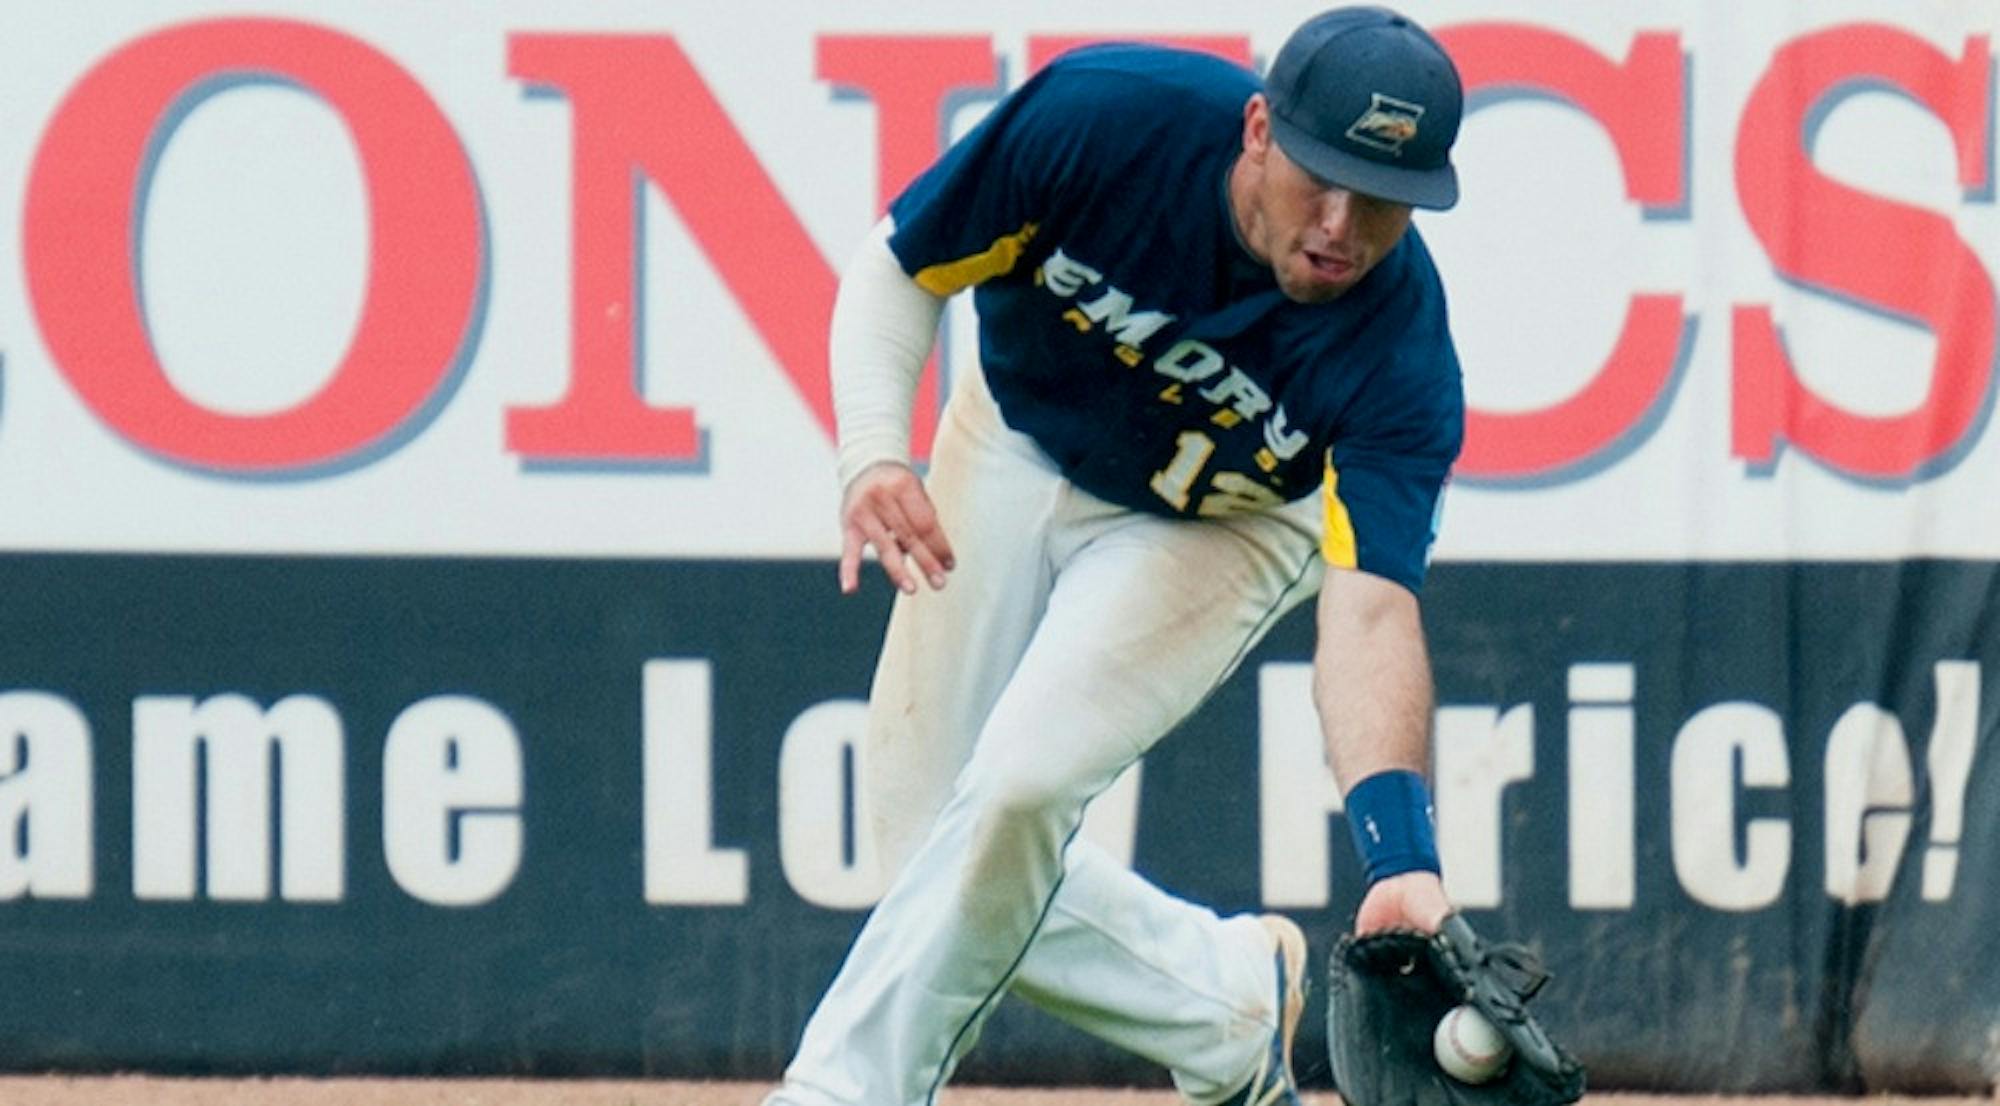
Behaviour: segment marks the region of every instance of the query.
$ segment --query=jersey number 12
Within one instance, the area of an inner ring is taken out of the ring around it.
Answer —
[[[1178,512],[1187,511],[1193,487],[1215,449],[1215,443],[1206,433],[1191,430],[1180,433],[1176,440],[1176,454],[1164,468],[1154,473],[1150,483],[1151,489]],[[1203,516],[1217,516],[1280,506],[1283,501],[1274,491],[1239,472],[1224,471],[1212,474],[1209,480],[1210,491],[1201,497],[1196,513]]]

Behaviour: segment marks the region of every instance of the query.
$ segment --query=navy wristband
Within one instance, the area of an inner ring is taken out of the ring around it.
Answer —
[[[1345,797],[1345,813],[1355,849],[1363,862],[1368,886],[1387,877],[1413,871],[1442,872],[1435,841],[1431,800],[1422,776],[1410,770],[1390,770],[1370,776],[1357,783]]]

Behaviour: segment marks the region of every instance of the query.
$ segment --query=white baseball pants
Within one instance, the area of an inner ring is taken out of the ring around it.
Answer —
[[[767,1106],[918,1106],[932,1101],[1001,995],[1010,989],[1080,1029],[1169,1067],[1181,1092],[1196,1103],[1220,1101],[1250,1077],[1277,1023],[1272,940],[1252,916],[1227,919],[1165,893],[1076,835],[1086,804],[1204,700],[1270,625],[1320,585],[1318,496],[1272,511],[1197,521],[1172,520],[1116,507],[1072,487],[1028,438],[1007,429],[976,371],[958,384],[944,415],[927,484],[958,559],[946,590],[897,598],[873,687],[863,780],[881,855],[899,871],[808,1024],[796,1057]]]

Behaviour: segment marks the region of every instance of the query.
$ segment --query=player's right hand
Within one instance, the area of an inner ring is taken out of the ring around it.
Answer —
[[[872,547],[892,584],[905,594],[916,594],[918,574],[936,591],[945,587],[946,575],[955,565],[955,557],[920,477],[910,467],[894,462],[881,462],[862,470],[845,489],[841,512],[844,545],[839,567],[839,587],[845,595],[857,591],[863,550]]]

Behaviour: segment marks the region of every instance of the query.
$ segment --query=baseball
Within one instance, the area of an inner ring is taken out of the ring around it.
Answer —
[[[1434,1053],[1439,1066],[1453,1078],[1468,1084],[1484,1083],[1496,1076],[1506,1063],[1511,1053],[1511,1047],[1485,1016],[1469,1005],[1460,1005],[1449,1011],[1439,1022],[1434,1033]]]

